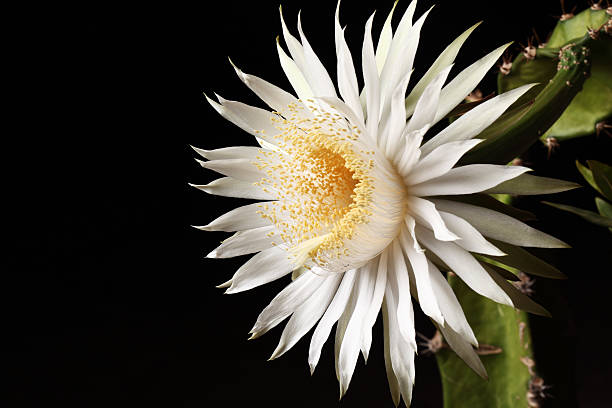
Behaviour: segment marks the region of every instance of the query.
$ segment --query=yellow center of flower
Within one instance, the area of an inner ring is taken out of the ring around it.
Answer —
[[[277,118],[277,128],[282,131],[275,137],[280,150],[263,152],[257,158],[256,166],[268,175],[257,183],[265,191],[274,196],[277,201],[261,205],[260,215],[274,223],[280,235],[280,240],[289,247],[289,251],[296,265],[302,265],[309,257],[321,266],[325,266],[326,259],[348,255],[343,241],[352,238],[357,225],[368,222],[370,200],[373,190],[373,182],[369,174],[374,162],[368,156],[375,153],[364,150],[356,151],[359,130],[350,127],[340,115],[316,111],[305,119],[298,107],[290,106],[289,113]]]

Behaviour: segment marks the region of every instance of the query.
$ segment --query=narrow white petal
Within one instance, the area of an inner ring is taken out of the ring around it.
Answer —
[[[339,18],[339,10],[340,2],[338,2],[335,18],[335,37],[337,60],[337,72],[338,86],[340,94],[345,102],[358,116],[361,121],[363,121],[363,112],[361,108],[361,103],[359,97],[358,84],[353,59],[350,51],[344,37],[344,33],[340,25]]]
[[[275,228],[274,226],[266,226],[248,230],[240,231],[222,242],[222,244],[207,255],[208,258],[226,258],[244,255],[265,250],[272,246],[270,234],[274,232]]]
[[[457,119],[423,145],[421,149],[424,155],[429,155],[433,150],[450,142],[471,139],[479,134],[501,116],[512,104],[535,84],[527,84],[497,96],[478,105]]]
[[[340,386],[340,398],[342,397],[345,391],[342,386],[341,379],[341,374],[339,361],[340,359],[340,351],[349,322],[355,308],[358,295],[358,291],[357,289],[359,281],[359,270],[356,270],[356,280],[344,310],[337,322],[334,343],[335,372]]]
[[[397,150],[398,146],[403,146],[405,142],[402,137],[406,122],[405,119],[405,109],[404,100],[408,83],[412,72],[410,70],[394,91],[391,99],[390,114],[384,117],[382,124],[383,128],[381,135],[380,146],[385,152],[387,157],[392,157]]]
[[[397,381],[398,388],[408,407],[411,398],[415,375],[414,356],[416,350],[416,346],[406,340],[401,332],[402,320],[407,318],[407,316],[399,316],[397,312],[398,306],[397,295],[391,286],[391,282],[389,280],[385,294],[385,301],[383,307],[386,311],[386,318],[388,325],[388,342],[389,358],[394,376]],[[389,377],[389,382],[393,393],[394,381]]]
[[[285,250],[277,247],[272,247],[256,254],[243,265],[238,270],[231,279],[231,286],[227,289],[226,293],[236,293],[250,289],[259,286],[277,279],[291,272],[295,267],[290,261]]]
[[[394,240],[389,250],[389,261],[388,280],[390,287],[394,292],[397,303],[396,317],[399,331],[405,340],[416,350],[416,344],[414,322],[414,314],[410,289],[410,285],[408,269],[400,246],[398,240]]]
[[[485,236],[497,240],[519,246],[553,248],[564,248],[568,246],[556,238],[537,230],[522,222],[505,214],[482,207],[476,206],[470,204],[440,199],[431,199],[439,209],[456,215],[464,219]]]
[[[471,139],[473,140],[457,141],[444,144],[438,147],[428,155],[420,160],[411,171],[407,177],[407,184],[414,185],[425,181],[434,178],[441,176],[448,172],[459,160],[466,152],[482,141],[481,139]]]
[[[305,100],[312,97],[313,95],[312,91],[300,69],[292,58],[286,55],[285,51],[281,47],[277,37],[277,49],[281,66],[286,76],[299,98]]]
[[[437,302],[437,295],[433,288],[430,276],[430,272],[425,254],[414,249],[414,243],[406,228],[402,228],[400,236],[403,251],[409,259],[416,282],[416,286],[420,305],[424,313],[429,316],[440,325],[444,325],[444,320]]]
[[[254,185],[253,183],[234,179],[229,177],[223,177],[218,179],[217,179],[206,185],[199,185],[189,184],[192,186],[209,194],[221,196],[250,199],[263,200],[271,200],[275,198],[268,193],[264,192],[260,187]]]
[[[277,325],[289,316],[318,290],[327,278],[311,272],[308,272],[303,274],[284,288],[281,292],[279,292],[265,309],[259,315],[254,326],[251,330],[252,338],[257,338],[269,330]]]
[[[319,361],[322,347],[329,336],[333,324],[336,323],[344,311],[352,291],[355,279],[355,270],[349,270],[342,275],[342,280],[334,297],[323,316],[319,322],[312,336],[309,351],[308,363],[312,374]]]
[[[357,281],[354,288],[355,306],[347,326],[340,349],[338,362],[340,390],[341,396],[345,393],[349,386],[355,367],[359,355],[360,347],[362,343],[362,333],[368,308],[371,302],[375,284],[375,265],[369,263],[357,271]]]
[[[238,76],[244,84],[248,87],[263,101],[271,108],[278,112],[282,112],[286,111],[288,106],[297,102],[297,100],[294,96],[280,88],[256,76],[244,73],[234,65],[234,68]]]
[[[364,92],[366,96],[366,106],[367,118],[366,127],[368,135],[375,141],[378,133],[378,125],[380,117],[380,85],[372,40],[371,29],[374,14],[372,14],[366,23],[362,51],[362,69],[364,81]]]
[[[508,43],[491,52],[468,67],[460,73],[447,85],[443,89],[440,96],[440,100],[437,114],[434,122],[438,121],[442,118],[463,100],[471,91],[475,89],[478,84],[489,70],[496,62],[511,43]]]
[[[475,227],[462,218],[454,214],[447,212],[439,211],[439,212],[447,227],[460,238],[455,243],[467,251],[490,255],[497,256],[503,256],[506,254],[486,240]]]
[[[327,96],[336,97],[337,95],[334,85],[327,71],[319,59],[310,45],[302,29],[300,16],[298,14],[298,29],[304,53],[304,66],[302,71],[312,90],[315,96],[322,97]]]
[[[222,117],[231,122],[245,131],[259,138],[263,138],[269,143],[276,144],[276,142],[272,137],[280,132],[274,128],[271,118],[275,115],[268,111],[237,102],[223,100],[227,103],[227,107],[206,96],[207,101]]]
[[[391,349],[390,334],[390,323],[389,318],[390,314],[394,314],[394,311],[389,311],[389,307],[386,300],[384,301],[382,306],[384,337],[384,358],[387,377],[392,399],[396,407],[399,405],[401,396],[400,386],[396,375],[395,374],[391,360],[391,355],[390,347]]]
[[[196,152],[206,159],[209,160],[236,159],[254,159],[264,151],[260,148],[252,146],[233,146],[212,150],[206,150],[194,147],[193,148]]]
[[[418,161],[421,153],[419,147],[425,134],[429,129],[429,125],[428,125],[420,129],[408,133],[404,132],[402,137],[405,143],[403,148],[399,148],[396,156],[393,157],[394,163],[395,163],[399,174],[406,179]],[[399,154],[399,161],[397,158]]]
[[[379,74],[381,73],[385,63],[389,51],[393,36],[392,26],[391,24],[394,11],[397,4],[397,0],[393,5],[384,24],[377,44],[376,51],[376,63]]]
[[[270,359],[274,359],[280,356],[293,347],[316,323],[321,317],[327,308],[334,296],[342,278],[341,274],[335,274],[325,277],[323,283],[302,305],[298,307],[289,320],[282,333],[278,346],[274,351]]]
[[[196,227],[196,228],[207,231],[237,231],[257,228],[270,225],[270,221],[260,216],[261,204],[259,203],[254,203],[248,205],[242,206],[228,212],[212,221],[207,226]]]
[[[419,252],[424,252],[424,251],[420,246],[417,240],[415,231],[416,221],[413,216],[407,215],[405,217],[405,223],[407,230],[410,235],[412,239],[414,249]]]
[[[485,164],[473,164],[454,168],[445,174],[439,177],[409,187],[410,194],[417,196],[456,195],[477,193],[495,186],[505,181],[516,177],[532,169],[520,166],[509,166]]]
[[[432,124],[435,118],[438,107],[438,103],[440,96],[440,92],[443,85],[447,78],[452,66],[451,65],[444,69],[428,84],[416,105],[414,113],[406,126],[407,126],[407,131],[411,131],[423,128],[424,126]],[[404,103],[404,114],[405,112],[405,101]]]
[[[381,98],[385,112],[388,108],[392,93],[401,80],[409,72],[413,69],[413,64],[420,36],[420,31],[425,20],[432,8],[429,8],[404,35],[401,31],[401,27],[399,26],[396,34],[393,39],[389,53],[388,60],[383,69],[380,76],[381,86]]]
[[[453,63],[462,45],[471,33],[480,23],[480,21],[468,29],[458,37],[450,44],[446,48],[439,56],[425,74],[415,86],[409,95],[406,99],[406,111],[408,117],[413,114],[417,102],[419,99],[425,88],[437,75],[441,71]]]
[[[406,199],[407,212],[414,217],[419,224],[429,225],[433,231],[436,238],[443,241],[453,241],[458,239],[457,235],[451,232],[447,227],[439,212],[431,201],[413,196],[408,196]]]
[[[385,250],[376,260],[371,261],[374,268],[373,272],[375,275],[374,289],[372,295],[364,320],[362,335],[362,342],[361,349],[365,360],[367,363],[372,340],[372,328],[374,325],[381,308],[383,298],[386,286],[387,276],[387,269],[388,255]]]
[[[417,237],[421,243],[435,254],[445,263],[470,287],[476,292],[497,302],[508,305],[513,306],[511,300],[486,272],[480,264],[475,260],[471,254],[452,242],[439,241],[434,237],[432,232],[418,225],[416,228]]]
[[[292,57],[296,64],[299,69],[303,72],[305,63],[304,60],[304,54],[302,45],[300,43],[289,31],[284,20],[282,12],[282,6],[279,6],[279,10],[283,33],[283,37]]]
[[[486,370],[479,357],[476,353],[471,344],[467,341],[450,327],[439,327],[446,341],[449,345],[463,361],[479,375],[485,379],[488,378]]]
[[[438,305],[447,325],[451,327],[456,332],[465,338],[469,342],[478,348],[478,342],[474,334],[472,329],[467,321],[461,306],[447,281],[438,269],[432,262],[428,260],[428,265],[431,283],[434,293],[436,293]]]
[[[392,35],[391,40],[385,61],[381,71],[381,75],[385,68],[389,70],[388,66],[391,64],[395,64],[398,62],[398,58],[402,57],[400,50],[402,43],[406,38],[410,31],[416,7],[417,1],[413,0],[407,8],[399,22],[395,35]],[[391,17],[388,17],[389,25],[391,25]]]
[[[262,180],[260,179],[266,175],[262,172],[254,165],[254,161],[250,159],[230,159],[206,161],[206,162],[195,159],[201,166],[237,180],[253,183]]]

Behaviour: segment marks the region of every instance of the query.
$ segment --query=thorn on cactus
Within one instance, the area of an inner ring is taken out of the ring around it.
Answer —
[[[576,6],[568,13],[565,11],[564,0],[560,0],[561,4],[562,15],[559,18],[560,21],[565,21],[570,19],[574,17],[574,14],[573,14],[576,8]]]
[[[600,10],[602,9],[601,4],[602,0],[597,1],[597,3],[591,0],[590,2],[591,4],[591,10],[596,10],[594,11]]]
[[[504,55],[502,58],[502,64],[498,65],[500,73],[503,75],[507,75],[510,74],[512,67],[512,58],[508,55]]]
[[[612,125],[607,123],[606,121],[601,121],[596,124],[595,128],[596,132],[596,136],[599,137],[602,132],[610,137],[612,137],[612,132],[607,129],[612,129]]]
[[[553,152],[557,150],[560,146],[560,145],[556,138],[554,137],[547,137],[545,141],[545,145],[547,149],[547,159],[550,159]]]
[[[596,40],[599,38],[599,30],[597,29],[587,28],[589,36],[591,39]]]
[[[530,61],[534,59],[536,56],[536,47],[533,46],[533,38],[529,38],[527,46],[523,48],[523,54],[525,58],[526,59]]]

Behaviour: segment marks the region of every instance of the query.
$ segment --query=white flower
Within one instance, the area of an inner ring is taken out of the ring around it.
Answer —
[[[199,229],[221,231],[238,231],[207,256],[218,259],[257,252],[223,285],[229,294],[244,291],[293,273],[293,280],[261,313],[251,332],[256,338],[290,317],[272,358],[282,355],[316,324],[310,345],[309,362],[312,372],[333,326],[337,321],[335,356],[341,395],[349,385],[361,349],[366,360],[371,344],[371,331],[381,307],[384,319],[385,359],[393,400],[399,404],[400,393],[409,405],[414,379],[414,355],[416,351],[412,296],[418,299],[421,309],[435,322],[452,348],[480,375],[487,375],[472,346],[478,343],[456,298],[439,269],[452,270],[476,292],[502,304],[514,306],[527,302],[504,278],[472,255],[504,256],[503,252],[483,236],[516,245],[560,247],[563,243],[499,212],[456,199],[462,196],[491,191],[496,186],[529,170],[525,167],[476,164],[454,167],[462,156],[482,140],[473,139],[531,87],[527,85],[481,103],[423,144],[424,134],[467,96],[506,49],[506,44],[472,64],[443,87],[459,49],[476,25],[466,31],[447,47],[406,98],[421,27],[428,13],[411,23],[417,1],[413,1],[393,34],[390,11],[374,52],[371,31],[373,16],[367,21],[361,54],[364,88],[360,94],[353,59],[345,41],[336,10],[335,33],[339,98],[332,80],[308,42],[298,21],[300,41],[290,34],[281,16],[283,35],[291,57],[278,45],[281,66],[299,98],[263,80],[235,68],[240,79],[274,111],[270,111],[221,98],[209,101],[222,116],[256,137],[262,147],[242,146],[209,151],[196,149],[205,159],[201,164],[226,176],[199,188],[211,194],[265,200],[235,209]],[[511,232],[520,231],[519,243]]]

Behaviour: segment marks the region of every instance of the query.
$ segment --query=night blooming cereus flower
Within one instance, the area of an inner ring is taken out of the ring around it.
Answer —
[[[441,331],[449,345],[480,375],[487,375],[473,348],[478,342],[463,313],[460,304],[440,270],[453,271],[476,292],[502,304],[541,312],[541,308],[516,290],[501,274],[471,253],[501,258],[512,245],[561,247],[565,244],[503,213],[466,202],[465,197],[493,198],[479,192],[495,192],[495,187],[528,171],[526,167],[477,164],[454,167],[465,153],[482,141],[474,138],[532,86],[526,85],[481,103],[423,144],[424,134],[467,96],[506,49],[506,44],[477,61],[444,86],[457,53],[476,24],[449,45],[406,97],[422,25],[428,12],[412,24],[416,1],[409,5],[394,33],[391,26],[392,10],[384,25],[375,52],[371,32],[373,16],[367,21],[361,54],[364,89],[359,92],[355,66],[336,12],[335,29],[339,98],[330,76],[308,42],[298,21],[300,40],[291,35],[281,15],[283,36],[291,57],[278,45],[279,61],[298,97],[235,67],[238,76],[272,111],[221,98],[208,101],[222,116],[256,137],[262,147],[245,146],[196,151],[206,159],[201,165],[226,176],[199,188],[211,194],[261,200],[235,209],[199,229],[237,232],[207,256],[215,259],[257,253],[226,282],[227,293],[238,293],[292,274],[293,279],[260,314],[251,332],[257,338],[289,317],[272,359],[283,354],[316,325],[310,344],[309,365],[314,370],[333,325],[337,322],[335,341],[336,369],[342,395],[348,388],[360,350],[367,359],[371,343],[373,326],[382,308],[387,375],[395,404],[402,396],[409,405],[415,376],[414,356],[416,349],[412,296]]]

